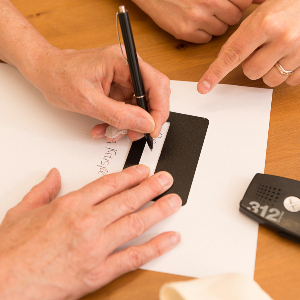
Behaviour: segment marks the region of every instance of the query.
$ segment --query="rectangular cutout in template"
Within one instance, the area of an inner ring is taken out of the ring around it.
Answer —
[[[174,179],[174,183],[172,187],[162,195],[155,200],[166,194],[175,193],[180,196],[184,205],[186,204],[196,169],[202,148],[209,123],[208,119],[171,112],[168,121],[170,124],[156,167],[155,172],[166,171],[172,175]],[[145,137],[142,139],[132,143],[124,168],[138,164],[142,156],[146,143]]]

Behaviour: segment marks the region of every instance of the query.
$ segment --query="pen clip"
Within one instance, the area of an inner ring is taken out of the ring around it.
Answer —
[[[118,18],[118,11],[116,14],[116,22],[117,34],[120,47],[121,51],[123,57],[126,62],[127,65],[128,61],[125,57],[122,49],[119,33]]]

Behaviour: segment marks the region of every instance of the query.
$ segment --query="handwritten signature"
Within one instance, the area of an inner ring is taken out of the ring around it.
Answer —
[[[106,151],[99,165],[96,166],[100,168],[98,173],[103,175],[107,175],[109,172],[108,167],[114,156],[115,157],[117,154],[117,149],[116,149],[109,147],[105,147]],[[156,144],[156,139],[158,139],[162,138],[162,134],[160,133],[157,138],[153,140],[153,144]],[[111,145],[111,142],[107,142],[110,143]],[[115,141],[114,143],[116,143]]]
[[[97,165],[100,169],[98,173],[101,173],[103,175],[107,175],[109,171],[108,171],[107,167],[110,163],[114,156],[115,157],[117,154],[117,150],[109,147],[104,147],[106,148],[106,152],[103,157],[99,165]]]

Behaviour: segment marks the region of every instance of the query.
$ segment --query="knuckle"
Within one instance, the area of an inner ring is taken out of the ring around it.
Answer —
[[[84,273],[82,276],[82,281],[91,288],[95,289],[98,287],[99,283],[99,278],[104,278],[106,274],[105,271],[106,270],[100,269],[102,270],[97,269],[89,272]],[[98,258],[97,257],[93,257],[94,261]]]
[[[157,202],[156,200],[155,206],[156,204],[158,211],[159,209],[160,214],[163,218],[164,219],[169,216],[172,211],[173,211],[169,203],[165,201],[162,201],[158,200]]]
[[[243,67],[243,71],[245,75],[246,76],[251,80],[257,80],[259,77],[256,71],[258,69],[253,66],[252,67],[247,64],[243,64],[242,69]]]
[[[129,267],[131,270],[135,270],[142,266],[144,263],[144,257],[140,250],[138,248],[134,247],[131,247],[127,249],[128,253],[128,259]]]
[[[138,178],[139,180],[140,176],[140,173],[134,168],[136,167],[130,167],[124,170],[123,171],[124,174],[126,174],[126,181],[128,181],[130,185],[135,185]]]
[[[79,199],[80,199],[80,194],[77,192],[70,192],[69,194],[60,198],[59,198],[52,202],[56,212],[59,213],[70,213],[70,209],[73,208],[71,209],[77,208],[77,205],[75,205],[82,202],[76,200]]]
[[[145,224],[143,220],[138,214],[134,213],[127,216],[128,220],[128,229],[132,234],[135,237],[137,237],[141,235],[145,230]]]
[[[207,78],[210,80],[215,81],[219,81],[222,77],[223,79],[223,75],[224,71],[223,67],[219,66],[216,66],[213,70],[208,76]]]
[[[156,176],[151,178],[145,182],[147,193],[149,195],[152,197],[158,196],[157,195],[161,192],[163,188],[161,184],[159,182]]]
[[[241,20],[242,16],[242,12],[238,9],[234,12],[232,12],[231,17],[230,23],[227,24],[229,25],[234,25],[236,24]]]
[[[292,30],[288,30],[290,31],[284,32],[282,33],[281,38],[281,43],[286,46],[289,45],[293,44],[293,46],[296,42],[298,38],[298,33],[296,33]]]
[[[206,43],[210,42],[213,36],[209,34],[206,35],[202,37],[200,38],[202,39],[198,39],[198,43]]]
[[[164,254],[164,252],[163,248],[161,244],[156,242],[153,240],[151,240],[150,243],[152,250],[153,257],[157,257],[162,256],[160,255]]]
[[[197,10],[192,7],[191,8],[187,10],[185,14],[187,19],[188,20],[192,22],[192,23],[199,22],[200,17],[201,19],[201,14],[199,14],[198,10]],[[211,0],[209,1],[213,1],[215,0]]]
[[[237,65],[241,63],[243,59],[243,50],[235,46],[231,47],[224,47],[222,51],[223,57],[222,55],[223,60],[223,64],[225,67],[229,67],[233,65]]]
[[[283,32],[284,28],[280,19],[268,13],[263,12],[258,12],[256,15],[256,20],[257,18],[261,26],[259,26],[262,32],[267,36],[273,36],[275,31],[277,33],[275,34],[280,34]]]
[[[227,31],[228,27],[229,26],[221,23],[215,27],[215,34],[213,35],[222,35]]]
[[[293,78],[293,76],[291,76],[285,81],[288,85],[292,86],[296,86],[299,85],[300,81],[299,78]]]
[[[95,226],[96,219],[91,215],[87,213],[84,213],[81,217],[77,217],[75,222],[74,223],[73,228],[75,232],[87,232],[90,228],[94,228]]]
[[[136,196],[134,195],[129,191],[128,191],[121,194],[120,195],[122,198],[122,204],[125,208],[124,210],[127,212],[133,212],[137,210],[139,206],[139,202]]]
[[[173,34],[176,39],[183,39],[183,40],[189,35],[191,31],[188,25],[189,24],[183,23],[181,23],[180,26],[176,27],[174,30],[174,34]]]
[[[42,204],[48,204],[51,199],[54,198],[54,192],[55,191],[51,190],[50,191],[44,188],[39,185],[35,185],[31,190],[32,193],[36,194],[39,199],[44,203]]]
[[[105,188],[109,189],[111,192],[115,192],[119,189],[120,183],[119,177],[114,174],[109,174],[111,175],[106,175],[100,178],[101,183],[105,186]]]

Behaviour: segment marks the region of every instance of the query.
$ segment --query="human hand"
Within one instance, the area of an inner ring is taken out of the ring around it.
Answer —
[[[170,86],[169,79],[139,58],[139,62],[150,110],[150,114],[136,105],[136,99],[131,97],[134,93],[129,68],[122,57],[119,44],[99,49],[81,50],[59,50],[55,48],[50,50],[44,55],[40,55],[35,67],[27,68],[26,77],[42,91],[48,102],[57,107],[63,109],[88,115],[107,123],[95,126],[91,132],[92,137],[97,138],[104,137],[105,130],[108,124],[120,129],[129,129],[128,136],[132,141],[143,137],[143,133],[150,133],[153,138],[157,137],[169,114],[169,108]]]
[[[217,58],[202,77],[198,84],[198,91],[203,94],[207,93],[233,69],[242,63],[244,74],[253,81],[262,77],[264,82],[269,86],[274,87],[285,81],[289,85],[294,86],[300,84],[300,31],[299,26],[300,2],[292,0],[274,0],[265,2],[260,6],[247,18],[242,23],[238,29],[228,40],[222,48]],[[281,74],[275,66],[278,61],[285,70],[294,70],[293,74],[289,76]]]
[[[175,194],[165,195],[148,208],[135,212],[143,205],[170,188],[173,182],[171,175],[165,172],[160,172],[148,178],[149,170],[146,166],[141,165],[127,168],[122,172],[105,176],[91,183],[79,190],[58,198],[56,197],[60,189],[60,175],[57,169],[52,169],[44,180],[30,191],[19,204],[8,212],[0,227],[0,299],[58,299],[76,299],[105,285],[114,279],[125,273],[136,269],[151,260],[174,248],[179,241],[179,235],[174,232],[168,232],[161,234],[144,244],[113,253],[115,249],[138,236],[155,224],[177,211],[181,205],[181,199]]]
[[[134,2],[153,19],[156,24],[174,36],[175,38],[184,40],[195,43],[206,43],[210,41],[213,35],[217,36],[224,34],[227,30],[229,25],[233,25],[239,22],[243,11],[247,9],[252,3],[252,0],[175,0],[131,0]]]

